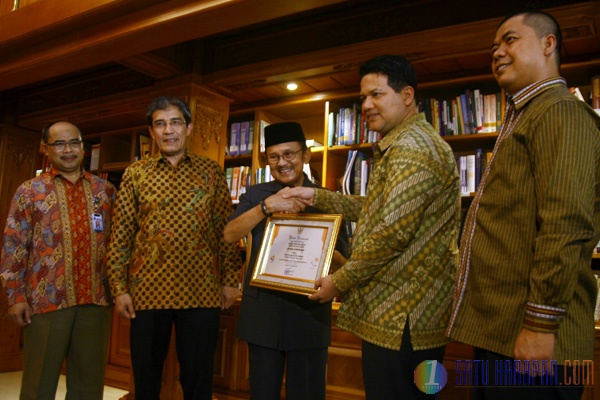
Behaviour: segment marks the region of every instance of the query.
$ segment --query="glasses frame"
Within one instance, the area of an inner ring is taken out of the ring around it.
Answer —
[[[152,125],[152,128],[157,131],[162,131],[166,130],[169,125],[173,128],[178,130],[188,125],[186,121],[182,119],[176,118],[177,119],[172,119],[168,121],[160,120],[154,121]]]
[[[46,143],[46,145],[51,147],[57,151],[60,152],[65,151],[68,145],[71,149],[75,149],[79,147],[83,143],[83,139],[72,139],[74,140],[67,141],[63,141],[59,140],[52,143]]]
[[[294,161],[296,158],[298,153],[303,151],[306,149],[302,148],[298,149],[300,150],[294,151],[287,151],[280,155],[269,155],[265,154],[265,158],[267,163],[270,165],[277,165],[281,159],[282,159],[289,162]]]

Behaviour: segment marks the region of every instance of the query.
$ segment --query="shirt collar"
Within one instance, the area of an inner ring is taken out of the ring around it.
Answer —
[[[60,176],[63,179],[65,179],[62,173],[52,166],[49,172],[49,173],[53,179],[54,179]],[[83,169],[83,167],[81,168],[82,174],[80,178],[81,179],[86,179],[87,181],[91,181],[91,173]]]
[[[163,162],[168,164],[171,165],[171,164],[167,158],[163,156],[162,152],[158,152],[154,157],[156,158],[157,162]],[[187,149],[184,154],[178,163],[178,165],[182,163],[182,162],[186,162],[191,161],[190,153]]]
[[[378,146],[381,152],[384,152],[406,132],[406,128],[415,124],[425,121],[425,114],[421,112],[417,112],[404,120],[390,131],[390,132],[379,141]]]
[[[533,98],[537,96],[541,93],[553,87],[562,85],[566,87],[566,80],[561,77],[555,77],[536,82],[524,88],[511,97],[511,95],[507,95],[508,100],[513,102],[516,109],[519,110]]]

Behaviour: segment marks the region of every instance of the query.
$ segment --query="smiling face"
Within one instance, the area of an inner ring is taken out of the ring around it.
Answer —
[[[187,125],[182,112],[175,105],[171,105],[163,110],[157,110],[152,113],[152,125],[149,129],[150,134],[156,142],[159,149],[163,156],[169,160],[173,165],[177,165],[177,163],[185,153],[186,149],[187,138],[190,134],[192,130],[192,124]]]
[[[81,175],[81,165],[84,155],[83,144],[81,141],[81,135],[77,127],[72,124],[65,122],[57,122],[51,126],[48,133],[47,142],[43,147],[45,154],[51,162],[54,168],[69,179],[75,180]],[[52,146],[59,143],[67,144],[60,150],[56,149],[60,146]]]
[[[555,36],[550,34],[539,38],[533,27],[525,24],[523,15],[519,15],[505,21],[498,29],[492,48],[493,59],[492,64],[492,71],[499,85],[508,93],[513,95],[522,89],[538,81],[550,78],[558,75],[557,63],[552,57],[556,42]]]
[[[416,109],[414,101],[414,89],[409,86],[402,88],[399,92],[395,92],[393,88],[388,85],[388,78],[385,74],[370,73],[363,76],[361,80],[361,88],[360,95],[362,102],[362,107],[369,125],[369,129],[376,131],[385,136],[389,132],[396,126],[409,117],[416,113]]]
[[[286,142],[270,146],[266,150],[266,155],[271,171],[273,178],[284,185],[293,187],[302,186],[304,181],[303,166],[310,161],[310,149],[303,150],[299,142]],[[285,161],[284,156],[291,159]]]

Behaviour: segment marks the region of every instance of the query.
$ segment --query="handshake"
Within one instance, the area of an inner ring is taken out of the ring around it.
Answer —
[[[306,207],[314,205],[313,204],[315,193],[315,189],[311,187],[286,187],[263,201],[264,206],[262,211],[266,214],[279,213],[298,213],[304,211]]]

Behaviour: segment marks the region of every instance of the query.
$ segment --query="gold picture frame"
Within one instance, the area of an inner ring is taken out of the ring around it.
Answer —
[[[316,292],[314,287],[317,280],[328,274],[342,219],[341,214],[275,214],[267,219],[263,237],[250,285],[294,293],[308,295]]]

